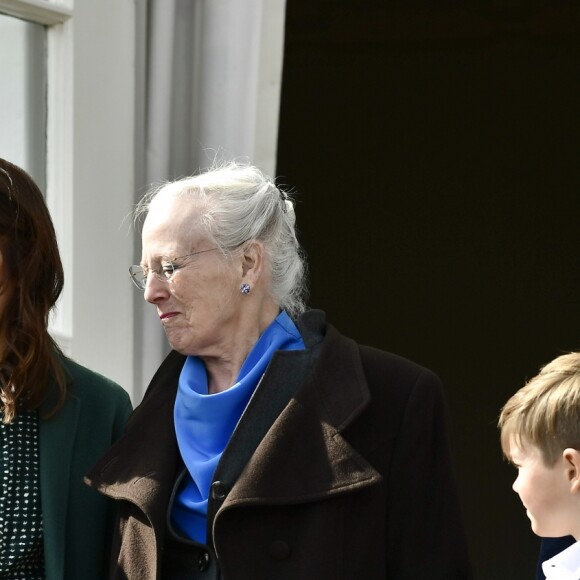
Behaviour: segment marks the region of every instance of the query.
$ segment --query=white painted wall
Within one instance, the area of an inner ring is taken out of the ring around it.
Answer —
[[[70,0],[63,2],[28,0],[0,0],[0,11],[46,25],[47,47],[47,114],[46,197],[56,228],[65,270],[65,288],[55,316],[51,322],[51,331],[66,352],[81,363],[117,381],[134,396],[133,365],[134,336],[132,315],[134,294],[126,272],[133,255],[133,239],[125,219],[132,210],[135,186],[135,3],[131,0]],[[21,127],[15,127],[15,133],[27,135]]]
[[[128,281],[127,268],[140,253],[140,243],[131,230],[129,216],[139,191],[148,185],[144,176],[168,177],[151,170],[151,143],[146,144],[144,92],[152,84],[163,90],[163,76],[146,85],[143,73],[148,28],[146,0],[0,0],[0,11],[47,25],[47,160],[46,193],[60,243],[66,278],[64,294],[50,328],[56,338],[70,356],[120,383],[138,404],[150,377],[163,357],[164,340],[159,322],[150,310],[145,315],[141,296]],[[194,22],[181,24],[192,36],[190,51],[195,80],[190,103],[185,103],[196,145],[191,151],[189,165],[191,172],[208,163],[207,148],[221,152],[227,157],[246,157],[273,176],[275,167],[284,34],[285,0],[196,0]],[[166,14],[169,0],[149,0]],[[168,155],[162,140],[154,141],[160,156]]]
[[[223,152],[226,157],[245,157],[273,177],[275,173],[284,42],[285,0],[206,0],[198,14],[196,51],[197,77],[195,96],[197,115],[196,139],[198,143],[195,159],[203,166],[208,161],[207,150]]]
[[[126,218],[132,209],[135,186],[135,140],[134,136],[135,98],[135,31],[134,2],[125,0],[75,0],[73,18],[63,26],[71,26],[73,30],[74,55],[72,73],[72,155],[74,160],[72,183],[72,295],[72,334],[71,353],[74,358],[112,378],[134,394],[132,366],[134,342],[132,318],[134,293],[127,272],[133,256],[133,241]]]

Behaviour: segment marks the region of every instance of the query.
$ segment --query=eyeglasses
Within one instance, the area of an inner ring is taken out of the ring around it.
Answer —
[[[133,265],[129,267],[129,272],[131,279],[137,288],[141,290],[145,290],[147,281],[149,274],[154,274],[158,280],[165,282],[169,282],[173,277],[176,271],[188,265],[189,264],[181,264],[178,262],[196,255],[219,249],[214,247],[175,258],[172,260],[161,258],[158,268],[145,268],[139,265]]]

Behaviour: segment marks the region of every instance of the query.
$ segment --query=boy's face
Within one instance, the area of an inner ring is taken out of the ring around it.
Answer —
[[[531,523],[532,530],[538,535],[544,537],[557,537],[571,534],[575,536],[578,528],[578,501],[577,496],[571,492],[570,481],[570,465],[562,455],[552,467],[546,465],[538,448],[524,441],[519,445],[512,440],[510,444],[510,454],[511,460],[518,470],[518,475],[512,487],[518,494],[526,510]]]

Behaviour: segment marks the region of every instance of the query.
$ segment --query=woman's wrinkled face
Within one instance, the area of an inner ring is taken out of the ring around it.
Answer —
[[[158,314],[172,348],[183,354],[204,357],[220,357],[228,352],[228,345],[240,331],[240,286],[242,273],[240,261],[227,258],[218,250],[204,252],[216,246],[208,237],[199,223],[200,207],[189,199],[181,197],[158,196],[153,202],[143,227],[142,240],[143,249],[141,265],[151,270],[159,269],[164,260],[170,261],[176,266],[171,280],[160,280],[153,274],[149,274],[144,296],[147,301],[156,306]],[[175,259],[195,252],[203,252],[181,260]]]

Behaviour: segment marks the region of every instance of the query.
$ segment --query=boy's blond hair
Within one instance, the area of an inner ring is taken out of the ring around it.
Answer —
[[[539,449],[545,464],[549,466],[553,466],[565,448],[580,449],[580,352],[572,352],[558,357],[543,367],[541,371],[507,401],[501,412],[498,425],[501,431],[501,445],[505,456],[510,459],[510,442],[514,442],[518,445],[532,444]]]

